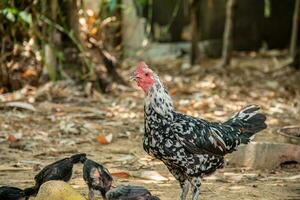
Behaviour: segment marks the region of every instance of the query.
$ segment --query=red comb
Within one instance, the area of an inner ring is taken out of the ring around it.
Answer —
[[[148,67],[145,62],[140,62],[137,69],[136,68],[136,73],[142,73],[146,67],[147,69]]]

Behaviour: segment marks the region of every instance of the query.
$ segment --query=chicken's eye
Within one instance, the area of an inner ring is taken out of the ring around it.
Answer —
[[[149,74],[150,73],[145,73],[145,76],[148,76]]]

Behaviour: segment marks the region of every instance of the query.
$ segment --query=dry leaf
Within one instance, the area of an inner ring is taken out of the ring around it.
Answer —
[[[111,173],[112,176],[120,178],[129,178],[130,176],[131,175],[127,172],[121,171],[119,172],[115,172]]]
[[[96,37],[97,33],[98,33],[98,29],[96,27],[92,28],[92,29],[90,33],[92,36]]]
[[[130,154],[127,155],[123,155],[122,157],[116,159],[116,161],[122,161],[120,162],[132,160],[136,157]]]
[[[97,141],[101,144],[110,144],[112,141],[113,135],[111,134],[107,135],[100,135],[97,137]]]
[[[151,180],[160,181],[167,181],[168,179],[160,174],[156,171],[141,171],[143,172],[135,173],[134,172],[133,176],[140,178]]]
[[[17,138],[13,135],[9,134],[8,138],[7,139],[8,142],[13,143],[17,141]]]
[[[23,72],[21,76],[23,77],[21,78],[26,78],[34,76],[38,75],[36,74],[38,73],[34,70],[30,68],[29,68],[24,72]]]
[[[33,111],[37,111],[36,110],[33,105],[25,102],[9,102],[4,105],[8,107],[13,107],[20,108]]]

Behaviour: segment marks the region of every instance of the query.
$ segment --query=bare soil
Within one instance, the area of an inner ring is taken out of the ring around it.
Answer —
[[[154,159],[147,155],[142,148],[143,132],[143,92],[135,88],[127,88],[116,86],[110,95],[103,95],[87,88],[64,82],[35,88],[28,87],[20,91],[0,96],[2,102],[11,101],[31,102],[37,111],[1,106],[0,119],[0,185],[11,185],[23,188],[33,185],[33,177],[43,166],[63,157],[79,152],[86,152],[89,157],[105,165],[115,176],[114,185],[129,184],[144,185],[163,200],[179,199],[180,188],[178,184],[160,161]],[[166,63],[153,63],[167,87],[174,100],[177,110],[199,117],[220,122],[242,107],[251,103],[261,105],[263,110],[267,115],[269,128],[257,136],[255,140],[260,141],[280,142],[284,139],[277,133],[277,129],[285,125],[294,125],[300,122],[300,73],[286,68],[278,70],[271,70],[272,61],[262,59],[245,59],[234,61],[233,67],[227,70],[211,66],[215,63],[209,62],[202,66],[180,71],[181,61],[174,61]],[[300,199],[300,181],[299,164],[291,163],[281,167],[274,165],[274,169],[256,170],[240,168],[233,168],[229,165],[204,179],[202,186],[202,199],[216,199],[223,200],[236,199],[293,200]],[[87,196],[88,190],[82,178],[82,165],[78,164],[70,184],[77,190]],[[113,134],[112,142],[106,145],[100,144],[96,138],[100,135]],[[142,173],[146,171],[157,171],[161,176],[148,176]],[[131,70],[124,70],[123,74],[126,78]]]

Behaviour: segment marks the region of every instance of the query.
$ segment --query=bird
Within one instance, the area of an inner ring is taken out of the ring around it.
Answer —
[[[107,200],[159,200],[161,199],[155,196],[152,196],[150,192],[145,188],[141,186],[127,185],[121,185],[114,188],[112,189],[107,192],[106,195]]]
[[[84,162],[83,163],[83,178],[87,185],[88,185],[89,191],[89,199],[92,200],[94,199],[94,194],[95,192],[97,195],[101,195],[105,200],[106,196],[105,195],[107,191],[109,191],[111,187],[113,179],[110,173],[107,168],[106,168],[102,165],[90,159],[86,158]]]
[[[158,75],[149,68],[145,62],[141,62],[135,70],[131,78],[145,93],[144,104],[144,130],[143,149],[150,155],[160,160],[166,165],[170,172],[180,184],[181,190],[180,199],[185,200],[191,184],[192,187],[192,200],[198,200],[200,196],[201,181],[202,177],[209,175],[224,166],[224,156],[229,153],[235,151],[240,144],[246,144],[250,142],[256,134],[266,128],[266,116],[260,112],[260,107],[256,105],[248,105],[236,113],[225,122],[212,122],[177,112],[174,107],[172,100]]]
[[[70,157],[65,158],[48,165],[45,167],[34,177],[35,181],[35,187],[36,193],[37,193],[41,185],[46,182],[52,180],[61,180],[67,182],[71,179],[73,171],[73,165],[77,163],[82,162],[86,159],[86,155],[85,153],[81,153],[79,154],[75,154]]]
[[[19,188],[15,187],[7,186],[3,186],[1,187],[0,188],[0,200],[28,200],[30,196],[34,194],[35,192],[34,188],[27,188],[23,190]]]

